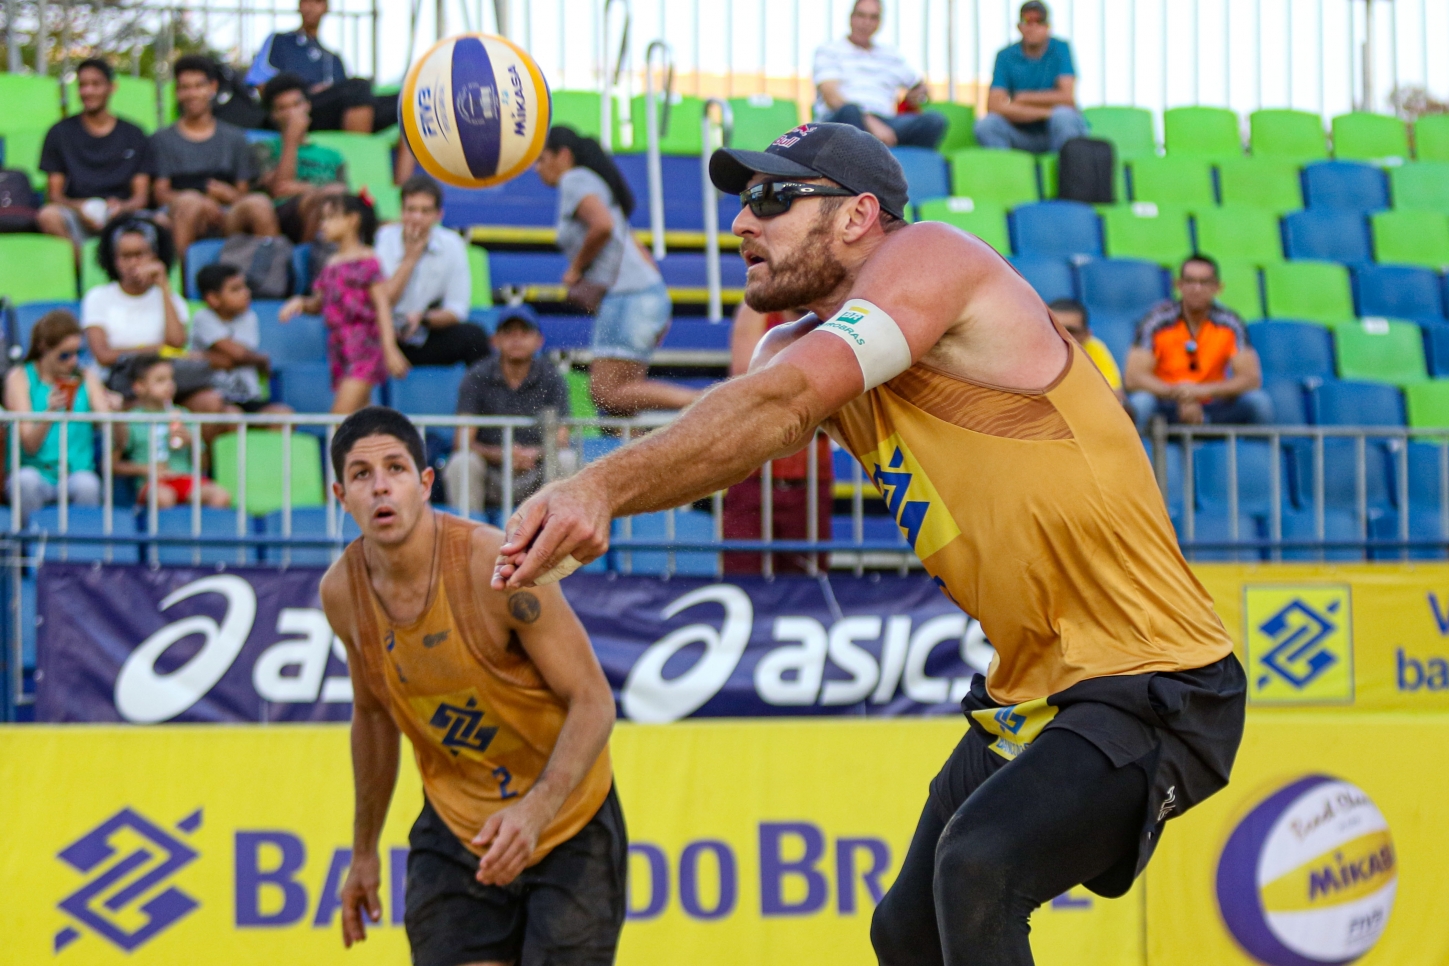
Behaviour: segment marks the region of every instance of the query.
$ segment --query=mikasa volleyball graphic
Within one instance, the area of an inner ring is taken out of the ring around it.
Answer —
[[[1269,966],[1314,966],[1349,963],[1370,951],[1387,926],[1395,894],[1398,863],[1386,819],[1365,792],[1344,780],[1315,774],[1291,783],[1256,806],[1231,833],[1217,869],[1216,893],[1223,920],[1243,950]]]
[[[402,125],[419,163],[433,176],[452,185],[468,188],[490,187],[511,179],[532,164],[542,149],[551,120],[551,93],[540,69],[528,54],[505,38],[484,34],[463,34],[438,42],[411,66],[400,93]]]

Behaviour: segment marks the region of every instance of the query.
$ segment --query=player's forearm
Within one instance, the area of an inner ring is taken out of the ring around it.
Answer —
[[[564,802],[584,778],[607,744],[615,719],[614,696],[605,688],[601,688],[600,693],[574,696],[570,702],[566,718],[546,767],[527,795],[529,802],[550,816],[556,815]]]
[[[354,851],[368,853],[376,850],[398,774],[400,736],[395,724],[384,709],[366,709],[354,705],[354,714],[351,730],[351,744],[355,791]]]

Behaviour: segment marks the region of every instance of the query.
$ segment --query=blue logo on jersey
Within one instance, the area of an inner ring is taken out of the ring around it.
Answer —
[[[904,469],[904,452],[897,446],[887,469],[883,469],[877,463],[871,477],[885,497],[887,508],[905,534],[908,543],[914,548],[922,525],[930,506],[929,501],[907,500],[906,495],[914,478],[914,474]]]
[[[477,707],[477,700],[471,697],[463,707],[442,702],[430,718],[430,725],[445,730],[441,743],[456,757],[461,749],[482,753],[490,745],[498,728],[483,725],[484,711]]]

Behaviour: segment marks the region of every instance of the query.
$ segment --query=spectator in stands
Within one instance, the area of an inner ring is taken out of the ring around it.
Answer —
[[[213,58],[192,54],[178,59],[173,70],[181,115],[176,123],[157,132],[150,140],[156,166],[155,201],[166,210],[178,252],[185,253],[194,239],[221,234],[280,235],[275,209],[265,194],[249,191],[257,176],[255,157],[242,130],[215,118],[211,107],[218,90],[220,71]]]
[[[1251,347],[1243,321],[1232,311],[1215,301],[1222,288],[1215,260],[1197,253],[1183,263],[1177,283],[1180,297],[1177,301],[1165,301],[1152,309],[1141,323],[1127,361],[1125,385],[1129,395],[1128,403],[1140,432],[1147,433],[1152,417],[1160,415],[1172,422],[1187,424],[1264,424],[1273,422],[1272,398],[1262,389],[1261,369],[1257,353]]]
[[[806,540],[809,536],[809,448],[771,463],[773,540]],[[762,469],[757,469],[747,478],[727,489],[724,499],[722,534],[726,540],[761,540],[763,513]],[[743,304],[736,311],[731,331],[730,376],[747,373],[755,348],[768,330],[800,318],[800,312],[774,312],[762,314]],[[832,538],[833,470],[829,438],[822,434],[816,441],[816,512],[818,540],[828,541]],[[816,554],[812,566],[811,553],[775,553],[772,557],[773,573],[809,573],[828,568],[828,554]],[[759,574],[763,569],[762,553],[728,552],[722,555],[725,574]]]
[[[479,325],[467,322],[472,296],[472,282],[466,242],[459,234],[441,227],[443,194],[437,183],[424,174],[409,179],[401,188],[402,221],[383,226],[377,233],[376,248],[378,260],[388,278],[386,285],[400,348],[412,365],[471,365],[489,353],[488,334]]]
[[[1049,8],[1039,0],[1029,0],[1020,7],[1018,27],[1023,40],[998,52],[987,102],[988,114],[975,124],[975,137],[982,147],[1003,149],[1014,148],[1038,153],[1058,152],[1067,140],[1088,135],[1088,126],[1075,104],[1075,72],[1070,45],[1065,41],[1050,36]]]
[[[1077,299],[1061,298],[1050,303],[1049,308],[1058,322],[1082,347],[1122,403],[1126,401],[1120,370],[1109,348],[1098,338],[1092,335],[1087,310]]]
[[[5,379],[4,406],[12,412],[110,412],[112,406],[96,372],[80,370],[81,328],[71,312],[60,309],[45,314],[32,329],[30,346],[23,365],[12,367]],[[36,510],[58,500],[59,472],[62,459],[66,462],[68,502],[75,505],[95,506],[101,504],[101,481],[95,470],[95,430],[90,423],[72,422],[67,429],[66,453],[61,456],[59,423],[51,422],[22,422],[19,426],[20,458],[19,483],[22,518],[26,519]]]
[[[930,98],[922,75],[908,64],[896,48],[872,40],[881,25],[881,0],[857,0],[852,9],[849,36],[821,45],[814,54],[814,79],[817,89],[815,116],[818,120],[846,123],[870,132],[887,145],[935,148],[945,135],[948,120],[941,114],[918,110]],[[897,107],[903,100],[905,111]]]
[[[321,21],[328,11],[328,0],[299,0],[298,8],[302,23],[296,30],[273,33],[265,39],[246,76],[246,84],[261,88],[280,75],[288,73],[299,76],[312,103],[314,130],[342,130],[364,133],[380,131],[397,123],[397,97],[374,97],[369,80],[348,77],[340,56],[324,47],[318,38]]]
[[[237,266],[215,263],[200,268],[196,284],[207,307],[198,310],[192,321],[190,341],[192,351],[205,356],[213,371],[213,385],[228,405],[247,413],[268,412],[290,412],[292,408],[280,403],[269,403],[262,391],[260,380],[271,373],[270,358],[260,351],[260,327],[257,315],[251,306],[251,294],[244,273]]]
[[[570,300],[595,316],[592,350],[591,392],[598,409],[612,416],[630,417],[641,410],[684,408],[698,396],[693,390],[646,378],[650,358],[672,321],[670,297],[656,264],[631,233],[628,220],[635,206],[633,194],[611,157],[595,141],[563,126],[552,127],[535,168],[544,184],[558,188],[557,239],[571,262],[562,279]]]
[[[172,421],[153,430],[151,424],[118,424],[115,429],[115,453],[113,457],[113,473],[118,476],[145,479],[150,477],[150,460],[157,462],[157,507],[167,509],[190,502],[194,483],[191,433],[180,419],[174,400],[177,388],[172,361],[155,354],[137,356],[130,370],[133,381],[134,412],[173,414]],[[230,506],[230,495],[226,489],[204,476],[200,478],[199,500],[204,507],[224,509]],[[141,487],[137,503],[148,502],[148,483]]]
[[[148,139],[137,125],[111,115],[108,105],[114,89],[114,70],[103,60],[93,58],[82,61],[77,70],[77,86],[83,111],[53,124],[44,140],[38,167],[47,174],[47,202],[38,213],[37,222],[42,232],[70,240],[75,248],[78,266],[85,238],[97,235],[105,224],[118,215],[140,211],[147,206],[154,163]]]
[[[263,102],[273,122],[281,133],[280,139],[262,141],[257,145],[262,169],[261,184],[273,199],[281,231],[296,244],[315,240],[323,201],[347,193],[344,157],[334,149],[308,142],[311,121],[310,104],[302,78],[292,73],[281,73],[269,80],[263,90]]]
[[[513,416],[540,419],[549,408],[562,420],[571,416],[568,388],[556,369],[537,357],[544,340],[530,312],[524,307],[506,309],[493,336],[494,355],[472,365],[460,385],[457,410],[460,415]],[[450,501],[461,506],[464,490],[464,473],[467,466],[469,512],[480,512],[486,504],[500,507],[502,499],[503,463],[502,429],[461,427],[456,434],[456,450],[443,471]],[[536,427],[515,428],[512,455],[514,506],[538,490],[544,483],[543,429]],[[556,435],[561,476],[575,469],[574,453],[568,448],[569,430],[561,424]]]

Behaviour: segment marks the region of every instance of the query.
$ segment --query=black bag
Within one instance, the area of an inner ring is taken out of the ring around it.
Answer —
[[[245,82],[244,75],[223,62],[219,66],[221,75],[218,87],[218,93],[213,105],[213,114],[218,119],[245,129],[260,129],[265,127],[268,119],[266,110],[262,107],[256,94]]]
[[[289,240],[280,236],[273,237],[245,235],[235,235],[225,240],[218,258],[220,263],[237,267],[245,274],[253,299],[281,299],[287,297],[292,288],[291,265],[294,248]]]
[[[1115,203],[1113,174],[1115,158],[1114,147],[1110,141],[1088,138],[1075,138],[1064,142],[1059,155],[1058,198],[1096,204]]]
[[[6,169],[0,171],[0,233],[31,232],[37,231],[35,197],[27,173],[20,170]]]

